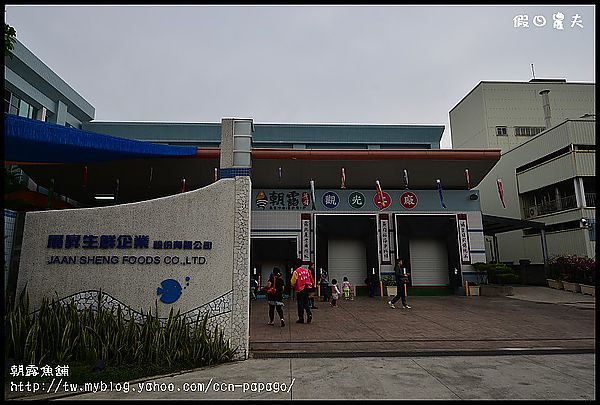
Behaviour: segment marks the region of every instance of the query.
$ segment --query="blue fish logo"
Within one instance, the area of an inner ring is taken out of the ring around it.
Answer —
[[[161,287],[157,287],[157,295],[160,295],[160,301],[169,304],[175,302],[181,296],[182,292],[182,288],[179,282],[173,279],[166,279],[161,282]]]

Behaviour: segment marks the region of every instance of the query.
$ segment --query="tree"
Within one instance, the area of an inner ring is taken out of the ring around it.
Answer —
[[[16,31],[13,27],[6,23],[5,24],[5,56],[8,56],[12,58],[12,52],[14,48],[14,44],[16,40]]]

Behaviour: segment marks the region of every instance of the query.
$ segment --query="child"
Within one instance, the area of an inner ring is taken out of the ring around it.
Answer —
[[[352,286],[347,277],[344,277],[343,280],[342,286],[342,290],[344,294],[344,299],[347,300],[350,298],[351,294]],[[353,297],[352,295],[352,299],[353,301]]]
[[[337,285],[337,280],[332,278],[331,283],[331,301],[330,305],[333,307],[337,307],[337,300],[338,300],[341,293]]]

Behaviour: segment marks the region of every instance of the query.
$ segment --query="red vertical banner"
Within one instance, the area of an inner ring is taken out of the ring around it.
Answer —
[[[303,263],[307,263],[311,261],[310,257],[311,249],[310,251],[311,241],[311,214],[301,214],[301,259]]]
[[[389,214],[379,214],[380,243],[381,253],[381,264],[391,264],[390,246],[389,227]]]
[[[470,247],[468,231],[467,216],[466,214],[457,214],[457,218],[459,235],[459,244],[461,259],[461,264],[471,264]]]
[[[503,188],[502,181],[499,177],[497,180],[497,184],[499,196],[502,204],[504,209],[506,207],[504,199],[504,193]]]

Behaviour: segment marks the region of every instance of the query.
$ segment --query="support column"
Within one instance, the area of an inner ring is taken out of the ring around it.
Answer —
[[[65,103],[64,103],[60,100],[58,100],[57,105],[55,119],[52,121],[58,125],[60,125],[64,126],[66,123],[67,107]]]
[[[576,200],[577,208],[581,208],[585,207],[585,196],[583,190],[583,185],[582,178],[574,178],[573,181],[574,181],[574,185]]]
[[[236,350],[235,360],[244,360],[248,358],[249,352],[249,302],[250,293],[249,289],[250,269],[250,235],[251,181],[250,176],[253,123],[252,119],[243,119],[227,118],[222,120],[221,127],[221,147],[219,179],[230,178],[235,178],[234,240],[233,253],[232,302],[231,334],[229,338],[230,346]]]

